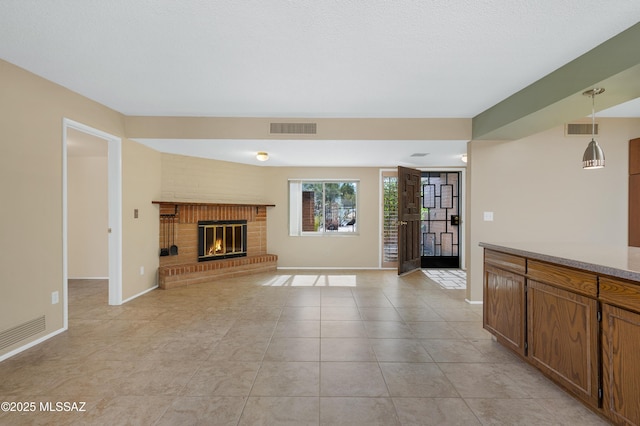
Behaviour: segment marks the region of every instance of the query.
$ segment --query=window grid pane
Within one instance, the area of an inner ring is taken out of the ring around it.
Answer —
[[[301,186],[302,190],[301,203],[301,232],[333,233],[338,232],[356,232],[357,228],[356,221],[356,212],[357,182],[350,181],[340,182],[323,182],[303,182]]]
[[[383,262],[397,262],[398,258],[398,201],[397,186],[398,180],[397,176],[385,176],[383,179],[384,198],[383,217]]]

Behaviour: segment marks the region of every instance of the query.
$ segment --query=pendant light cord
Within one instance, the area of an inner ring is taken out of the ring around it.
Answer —
[[[596,96],[595,91],[594,91],[591,96],[592,98],[592,139],[595,139],[595,94]]]

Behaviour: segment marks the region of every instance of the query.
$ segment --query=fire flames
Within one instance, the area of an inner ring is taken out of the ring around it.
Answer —
[[[219,253],[222,252],[222,239],[217,239],[214,244],[213,244],[209,247],[208,254],[209,255],[214,255]]]

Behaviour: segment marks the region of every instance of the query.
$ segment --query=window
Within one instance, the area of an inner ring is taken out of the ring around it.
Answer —
[[[398,255],[398,180],[396,171],[390,172],[382,172],[383,208],[383,244],[382,267],[397,267]]]
[[[358,181],[346,180],[327,181],[313,180],[289,180],[290,190],[290,235],[295,236],[307,234],[340,234],[357,232],[357,195]]]

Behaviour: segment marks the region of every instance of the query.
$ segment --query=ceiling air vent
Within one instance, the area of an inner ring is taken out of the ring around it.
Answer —
[[[317,123],[270,123],[270,134],[317,134]]]
[[[566,125],[566,135],[591,135],[592,131],[592,123],[570,123]],[[598,124],[595,124],[595,134],[598,134]]]

